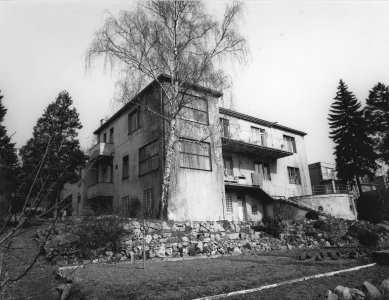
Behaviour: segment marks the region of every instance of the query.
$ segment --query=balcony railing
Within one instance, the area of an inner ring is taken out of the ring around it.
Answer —
[[[240,126],[229,125],[228,127],[223,127],[222,133],[223,145],[224,148],[228,148],[235,149],[239,151],[246,146],[246,148],[250,148],[255,152],[261,151],[261,153],[275,158],[279,158],[291,155],[293,154],[293,147],[288,144],[289,142],[282,139],[277,138],[265,132],[264,133],[256,134],[254,132],[241,129]],[[240,147],[236,148],[238,144]]]
[[[99,156],[112,156],[112,153],[114,148],[114,144],[112,143],[98,143],[89,150],[89,155],[90,159],[94,159],[98,157]]]
[[[88,187],[87,190],[87,195],[88,199],[94,198],[100,196],[113,196],[113,183],[111,182],[96,182]]]

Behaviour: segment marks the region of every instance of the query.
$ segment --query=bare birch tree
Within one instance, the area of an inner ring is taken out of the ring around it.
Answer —
[[[210,90],[220,90],[230,84],[230,76],[223,71],[222,64],[233,62],[240,64],[245,63],[248,49],[246,40],[239,31],[238,22],[243,18],[243,4],[239,2],[233,2],[227,5],[221,22],[207,12],[205,5],[202,1],[150,1],[139,2],[133,11],[121,11],[118,17],[111,15],[105,20],[105,24],[94,34],[94,38],[86,53],[86,70],[90,70],[96,60],[103,59],[106,67],[110,68],[120,76],[117,85],[119,92],[115,99],[119,103],[123,105],[131,100],[145,84],[155,80],[164,94],[164,108],[163,113],[148,109],[163,119],[166,125],[165,145],[166,149],[161,198],[161,218],[167,215],[168,195],[174,149],[174,145],[179,137],[177,130],[177,122],[184,107],[194,100],[186,95],[186,91],[194,86],[201,86]],[[168,82],[160,80],[161,74],[165,74],[169,78]]]

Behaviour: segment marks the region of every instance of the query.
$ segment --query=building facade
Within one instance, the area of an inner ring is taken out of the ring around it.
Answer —
[[[193,99],[184,105],[177,119],[177,139],[174,144],[174,151],[169,192],[168,219],[210,221],[215,220],[256,221],[265,216],[275,216],[276,201],[282,201],[290,197],[304,195],[312,192],[304,141],[305,133],[281,125],[276,122],[270,122],[223,108],[219,108],[218,103],[221,93],[196,86],[186,91],[184,96]],[[163,94],[159,84],[153,82],[139,93],[135,98],[106,121],[94,132],[99,142],[89,150],[89,160],[84,172],[84,181],[75,188],[66,187],[68,193],[72,194],[73,214],[80,214],[88,206],[94,209],[113,207],[127,211],[134,217],[139,213],[155,219],[159,214],[161,206],[160,199],[166,153],[166,124],[154,112],[160,112],[163,116],[165,107]]]

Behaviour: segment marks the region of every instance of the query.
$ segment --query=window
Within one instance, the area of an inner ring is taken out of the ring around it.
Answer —
[[[207,101],[204,99],[188,95],[189,98],[190,96],[190,100],[188,99],[186,104],[181,108],[180,112],[180,116],[181,118],[200,123],[208,125],[208,108]]]
[[[148,173],[154,170],[158,169],[158,149],[159,145],[158,140],[155,140],[155,141],[148,144],[139,149],[139,175],[143,175]]]
[[[144,190],[143,194],[143,198],[142,209],[143,214],[149,214],[151,213],[152,201],[152,196],[153,188]]]
[[[255,172],[260,174],[262,175],[264,180],[272,181],[271,180],[270,167],[269,163],[257,162],[254,164]]]
[[[251,206],[252,212],[253,215],[257,215],[258,213],[258,206],[257,205],[253,205]]]
[[[123,157],[123,163],[122,178],[124,179],[129,177],[129,157],[128,155]]]
[[[140,127],[140,110],[141,109],[137,108],[128,115],[128,134],[132,133]]]
[[[233,171],[233,164],[232,157],[228,156],[224,156],[223,158],[224,162],[224,172],[225,176],[234,176]]]
[[[301,184],[300,173],[298,168],[288,167],[288,171],[289,181],[290,184]]]
[[[224,118],[220,118],[220,122],[221,128],[222,137],[228,138],[230,137],[229,126],[229,120]]]
[[[186,168],[202,170],[211,170],[210,144],[209,143],[193,141],[185,140],[180,140],[180,166]]]
[[[266,140],[266,133],[264,129],[257,128],[255,127],[251,127],[251,132],[252,136],[251,138],[251,142],[256,145],[266,146],[267,145]]]
[[[227,214],[232,214],[233,212],[232,198],[232,194],[230,193],[226,193],[226,210]]]
[[[114,143],[114,129],[113,126],[110,130],[110,141],[108,142],[113,143]]]
[[[106,133],[104,133],[103,136],[103,143],[106,143]]]
[[[286,151],[290,152],[297,153],[295,139],[296,138],[292,137],[284,135],[283,137],[286,149]]]

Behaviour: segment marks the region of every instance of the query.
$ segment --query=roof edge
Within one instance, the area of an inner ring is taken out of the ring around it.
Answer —
[[[303,136],[307,135],[307,133],[294,129],[272,122],[261,119],[254,117],[241,113],[221,107],[219,107],[219,113],[240,119],[252,122],[257,124],[275,128],[289,132]]]

